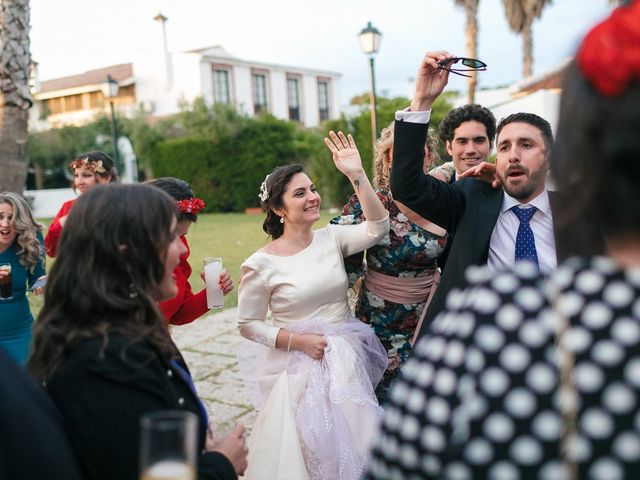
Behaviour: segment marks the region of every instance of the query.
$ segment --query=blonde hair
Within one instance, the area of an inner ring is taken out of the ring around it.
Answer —
[[[391,122],[391,124],[383,129],[379,138],[376,143],[374,161],[374,183],[378,189],[389,189],[393,143],[394,143],[394,128],[395,122]],[[437,149],[438,141],[432,129],[429,129],[425,145],[427,147],[431,161],[430,165],[439,162],[440,158]]]
[[[2,192],[0,195],[0,204],[6,204],[11,206],[13,210],[13,216],[11,221],[11,225],[16,234],[15,242],[18,246],[17,253],[20,258],[20,264],[32,272],[41,259],[44,263],[45,258],[44,249],[36,235],[44,228],[34,218],[31,210],[25,199],[17,193],[9,192]]]

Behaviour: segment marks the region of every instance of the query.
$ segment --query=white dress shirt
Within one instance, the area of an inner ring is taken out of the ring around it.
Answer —
[[[411,111],[407,109],[395,112],[395,121],[405,121],[411,123],[416,123],[427,124],[430,120],[431,110],[425,111]]]
[[[516,199],[504,192],[502,207],[490,239],[487,265],[492,272],[514,266],[516,237],[520,223],[515,213],[510,210],[513,206],[528,207],[536,207],[537,211],[532,217],[529,223],[534,235],[536,250],[541,273],[548,273],[555,269],[557,264],[556,250],[552,214],[549,201],[548,191],[545,189],[542,193],[528,203],[523,205]]]

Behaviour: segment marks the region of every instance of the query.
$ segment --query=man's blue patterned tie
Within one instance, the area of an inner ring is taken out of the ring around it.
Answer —
[[[537,211],[536,207],[521,208],[516,206],[511,209],[520,221],[520,224],[517,232],[515,248],[515,260],[516,262],[525,260],[534,263],[539,269],[539,265],[534,236],[533,232],[529,224],[530,220]]]

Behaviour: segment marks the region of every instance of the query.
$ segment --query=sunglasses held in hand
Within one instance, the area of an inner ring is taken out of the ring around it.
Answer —
[[[487,64],[477,59],[458,57],[453,58],[446,59],[438,62],[438,67],[443,70],[446,70],[452,73],[463,76],[468,77],[472,76],[460,72],[486,71]],[[460,61],[463,66],[468,68],[449,68]]]

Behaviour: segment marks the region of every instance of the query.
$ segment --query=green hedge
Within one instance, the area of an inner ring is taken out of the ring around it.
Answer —
[[[206,212],[237,212],[249,207],[259,206],[258,192],[265,175],[277,166],[296,162],[306,164],[310,153],[306,142],[300,139],[308,134],[300,131],[296,125],[270,116],[265,116],[243,122],[241,126],[219,133],[214,139],[198,137],[171,139],[160,142],[152,149],[151,162],[155,177],[172,176],[183,179],[190,183],[195,193],[207,203]]]
[[[142,178],[173,176],[186,180],[191,184],[196,194],[206,201],[206,212],[240,212],[249,207],[259,206],[258,189],[265,176],[276,166],[291,163],[301,163],[306,166],[323,199],[323,207],[342,206],[353,192],[350,183],[334,166],[331,156],[322,139],[331,129],[353,134],[360,150],[364,167],[372,178],[372,149],[369,111],[364,104],[360,114],[349,118],[343,117],[325,123],[321,128],[305,128],[295,123],[277,119],[269,114],[250,118],[240,114],[231,107],[222,105],[208,106],[200,97],[191,103],[183,102],[180,113],[151,124],[141,111],[132,118],[119,118],[118,124],[119,131],[131,139],[141,170]],[[29,140],[31,164],[40,175],[35,184],[41,187],[65,186],[69,182],[64,176],[69,162],[78,152],[95,149],[103,149],[111,155],[110,124],[106,116],[100,115],[91,123],[82,127],[65,127],[31,134]],[[393,119],[395,111],[409,104],[406,98],[389,99],[378,97],[378,128],[383,128]],[[433,104],[431,124],[436,129],[441,118],[451,108],[445,93]],[[362,95],[360,100],[366,101],[369,95]]]

